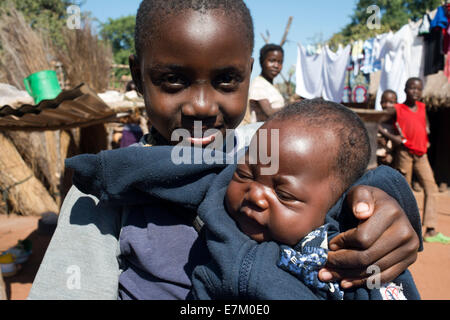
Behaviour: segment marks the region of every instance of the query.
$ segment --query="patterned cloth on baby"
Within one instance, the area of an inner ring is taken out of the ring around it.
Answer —
[[[326,263],[328,255],[328,241],[327,232],[330,224],[326,224],[311,232],[305,237],[293,248],[285,245],[281,245],[280,257],[277,265],[284,270],[288,271],[295,276],[320,296],[327,299],[336,300],[343,300],[343,292],[337,283],[327,283],[323,282],[318,279],[318,272]]]

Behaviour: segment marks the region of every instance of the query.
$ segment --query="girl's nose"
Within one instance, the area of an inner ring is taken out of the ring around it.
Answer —
[[[200,84],[192,86],[191,91],[191,95],[189,96],[189,100],[183,107],[182,111],[184,115],[200,119],[205,118],[217,116],[219,110],[218,105],[214,100],[214,92],[210,89],[208,84]]]

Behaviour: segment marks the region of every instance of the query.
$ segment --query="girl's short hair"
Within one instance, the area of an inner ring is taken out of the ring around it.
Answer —
[[[284,52],[283,48],[279,45],[273,44],[265,44],[260,50],[260,54],[259,59],[261,67],[263,67],[264,60],[266,59],[268,53],[272,51],[281,51],[284,57]]]
[[[253,21],[249,10],[243,0],[143,0],[140,5],[136,16],[135,39],[135,45],[136,53],[139,57],[145,43],[149,41],[158,31],[158,27],[168,16],[179,13],[187,9],[202,12],[209,10],[219,9],[224,11],[227,16],[234,20],[235,23],[242,25],[248,42],[249,47],[252,53],[254,46],[254,30]]]

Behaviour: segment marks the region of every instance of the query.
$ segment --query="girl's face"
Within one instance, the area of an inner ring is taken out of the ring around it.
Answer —
[[[138,62],[135,57],[130,57],[130,64],[135,82],[140,83],[150,121],[157,131],[171,144],[175,145],[179,141],[171,141],[171,136],[175,129],[187,129],[194,137],[194,121],[202,121],[202,133],[209,129],[217,129],[225,136],[225,130],[237,127],[245,114],[252,66],[251,49],[245,36],[233,20],[225,15],[219,10],[211,10],[205,13],[201,13],[191,10],[187,10],[180,14],[167,18],[159,28],[158,35],[154,36],[144,48]],[[214,136],[207,136],[196,142],[204,146],[214,141]]]
[[[268,52],[265,58],[263,63],[262,70],[263,76],[267,79],[273,80],[280,73],[282,69],[283,63],[283,54],[281,51],[275,50],[276,51],[272,51]]]

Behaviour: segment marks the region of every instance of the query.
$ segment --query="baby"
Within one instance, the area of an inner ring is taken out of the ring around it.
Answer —
[[[279,171],[273,175],[263,175],[260,170],[265,167],[262,163],[254,164],[245,163],[238,166],[226,194],[226,207],[229,213],[236,221],[242,231],[258,242],[273,241],[294,246],[310,232],[324,224],[326,214],[346,189],[364,173],[370,156],[370,146],[366,130],[360,119],[348,109],[337,104],[320,100],[313,100],[293,104],[279,112],[262,126],[259,131],[267,130],[269,136],[273,130],[279,130]],[[260,145],[259,153],[270,152],[276,147],[271,145],[272,139],[267,139],[269,143]],[[246,160],[250,157],[247,151]]]
[[[274,242],[281,245],[279,267],[291,273],[298,278],[319,298],[332,299],[343,299],[343,292],[337,284],[325,284],[317,279],[318,270],[326,263],[328,244],[328,235],[333,236],[337,234],[337,224],[326,217],[348,188],[363,175],[367,167],[371,152],[368,134],[363,123],[355,113],[342,105],[318,99],[291,104],[274,115],[259,129],[251,144],[258,144],[258,155],[267,154],[273,158],[275,152],[279,152],[279,170],[274,174],[263,174],[263,168],[270,166],[258,160],[252,163],[251,146],[247,151],[244,163],[238,165],[226,190],[224,203],[227,212],[233,219],[242,232],[257,243]],[[216,260],[218,269],[210,264],[206,266],[198,267],[194,274],[193,298],[223,298],[227,292],[218,292],[218,285],[209,286],[214,282],[218,270],[232,267],[227,265],[222,256]],[[201,208],[199,214],[205,222],[208,246],[214,260],[216,237],[225,231],[227,227],[218,211],[203,212]],[[359,289],[348,294],[350,299],[383,298],[381,290],[381,297],[364,289]],[[266,143],[258,142],[259,132],[267,131]],[[248,287],[251,280],[243,278],[239,286]],[[278,134],[278,144],[273,144],[274,140],[269,138],[273,134]],[[256,257],[250,257],[243,260],[250,265]],[[410,287],[415,289],[412,279],[407,278]],[[411,293],[409,298],[417,298],[419,294]],[[263,277],[271,277],[277,275],[266,273]],[[250,298],[244,294],[239,298]],[[218,247],[218,253],[224,254]]]

